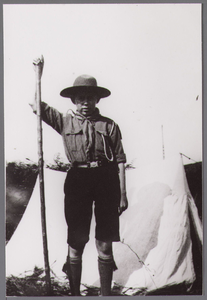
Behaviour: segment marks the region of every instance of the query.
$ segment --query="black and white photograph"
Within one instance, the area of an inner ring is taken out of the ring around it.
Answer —
[[[177,3],[83,4],[3,4],[4,114],[5,180],[5,278],[6,296],[46,296],[53,297],[94,296],[142,296],[203,295],[203,204],[202,190],[203,156],[202,127],[203,117],[202,56],[202,5],[198,3]]]

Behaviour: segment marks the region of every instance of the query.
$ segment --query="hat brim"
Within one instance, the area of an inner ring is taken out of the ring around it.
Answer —
[[[104,98],[109,96],[112,93],[107,89],[102,87],[94,86],[72,86],[74,87],[70,87],[63,89],[60,93],[60,94],[62,97],[71,98],[78,94],[79,93],[85,92],[92,93],[96,95],[100,98]]]

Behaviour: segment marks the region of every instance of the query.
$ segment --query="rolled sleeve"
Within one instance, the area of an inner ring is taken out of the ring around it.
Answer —
[[[49,125],[54,129],[60,134],[62,133],[63,125],[62,117],[62,113],[61,113],[56,109],[52,107],[50,107],[47,103],[43,102],[41,102],[41,117],[43,121]],[[33,112],[36,113],[36,111]]]
[[[115,154],[117,163],[126,163],[126,153],[125,155],[122,143],[122,137],[121,132],[118,125],[116,124],[115,124],[111,135],[111,139],[112,141]]]

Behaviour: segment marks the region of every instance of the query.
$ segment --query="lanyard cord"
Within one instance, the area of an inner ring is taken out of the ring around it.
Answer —
[[[103,134],[101,134],[103,142],[104,148],[104,152],[106,157],[108,161],[112,162],[114,158],[113,155],[113,153],[110,146],[109,145],[110,154],[111,158],[108,157],[106,149],[106,142]]]
[[[103,142],[104,148],[104,153],[108,161],[112,162],[114,158],[112,150],[110,146],[109,144],[109,146],[110,154],[111,158],[108,157],[106,149],[106,142],[103,134],[101,134]],[[111,130],[109,134],[109,136],[111,136],[115,125],[115,123],[113,122]]]

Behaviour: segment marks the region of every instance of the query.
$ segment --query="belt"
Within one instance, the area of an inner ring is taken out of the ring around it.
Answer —
[[[91,161],[93,162],[84,163],[80,163],[76,162],[72,164],[72,167],[79,168],[93,168],[102,167],[107,165],[111,163],[110,162],[104,161]]]

